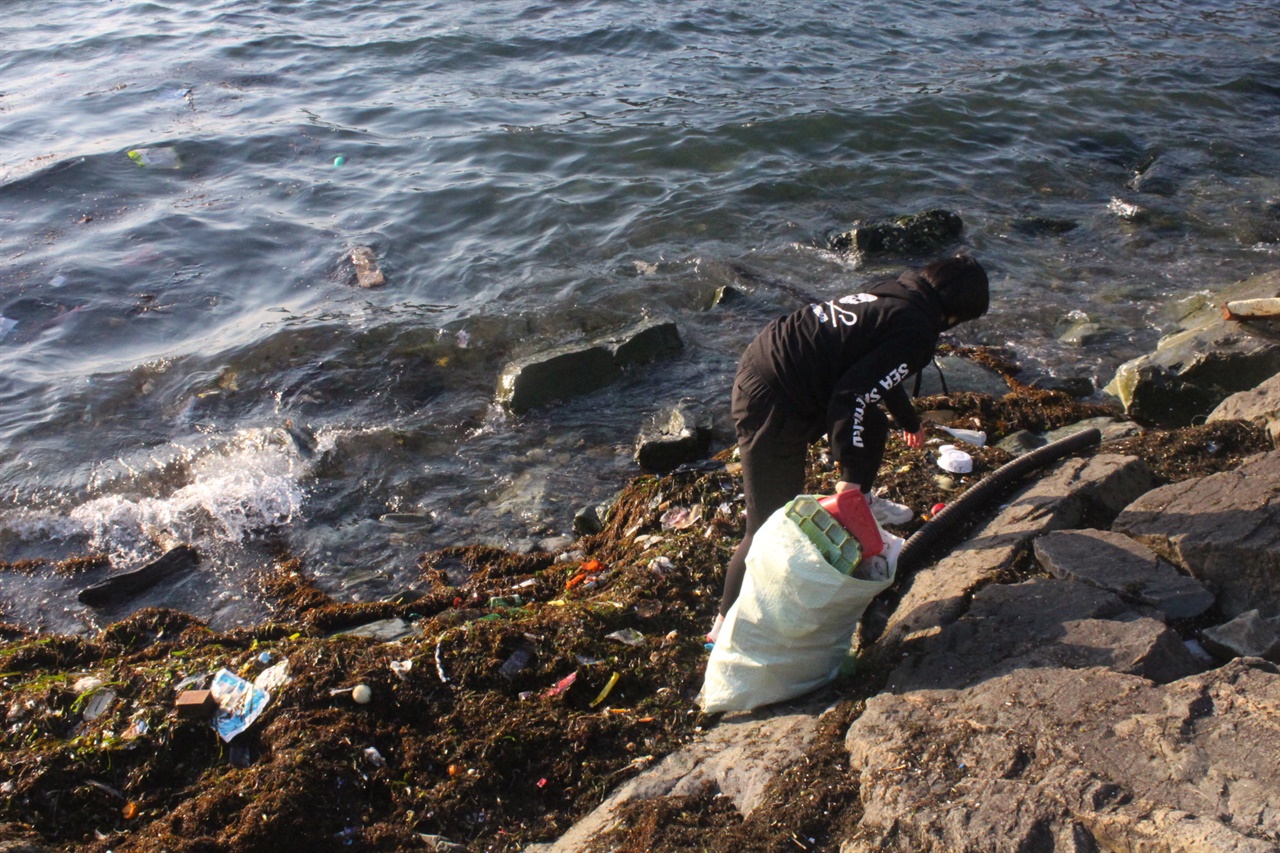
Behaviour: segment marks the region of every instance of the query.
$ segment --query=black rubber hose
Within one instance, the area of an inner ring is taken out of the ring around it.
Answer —
[[[1021,477],[1062,457],[1100,442],[1101,434],[1097,428],[1091,428],[1058,440],[1009,462],[969,489],[908,538],[898,557],[897,573],[914,570],[939,539],[951,532],[963,521],[984,508]]]

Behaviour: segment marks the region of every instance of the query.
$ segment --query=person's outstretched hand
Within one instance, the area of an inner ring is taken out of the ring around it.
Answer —
[[[902,436],[907,446],[913,449],[918,449],[922,447],[925,439],[925,431],[923,426],[920,429],[914,432],[903,431]]]

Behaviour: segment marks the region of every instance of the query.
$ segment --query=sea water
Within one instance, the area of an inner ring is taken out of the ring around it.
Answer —
[[[1280,265],[1280,61],[1280,12],[1268,2],[795,2],[720,3],[652,0],[440,2],[125,2],[9,0],[0,29],[0,553],[5,561],[103,551],[122,569],[156,556],[167,541],[192,541],[205,556],[200,572],[135,601],[183,607],[222,625],[261,618],[252,583],[282,544],[332,593],[352,600],[390,594],[412,583],[421,551],[477,541],[516,547],[567,531],[576,508],[608,499],[635,471],[630,445],[647,417],[687,396],[717,416],[720,446],[729,441],[726,400],[738,355],[760,325],[801,305],[797,293],[831,298],[926,258],[857,259],[826,251],[826,238],[858,221],[946,207],[964,218],[963,246],[991,270],[994,304],[988,318],[957,330],[956,342],[1008,346],[1032,377],[1054,374],[1105,384],[1119,362],[1150,349],[1186,308],[1233,281]],[[492,404],[498,374],[508,359],[615,331],[647,318],[675,321],[685,345],[681,356],[629,374],[605,391],[513,417]],[[4,617],[61,630],[80,630],[128,610],[93,614],[74,601],[79,580],[50,572],[0,572]],[[387,283],[371,290],[356,286],[349,256],[360,245],[371,248]],[[717,306],[724,285],[747,298]]]

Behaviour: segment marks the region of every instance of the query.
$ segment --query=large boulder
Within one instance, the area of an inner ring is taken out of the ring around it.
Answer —
[[[1160,687],[1138,677],[1102,669],[1023,668],[962,690],[931,690],[874,696],[847,734],[846,745],[864,809],[860,823],[846,834],[840,853],[1011,851],[1228,851],[1232,853],[1274,853],[1280,840],[1280,809],[1276,808],[1280,763],[1263,757],[1280,754],[1280,669],[1256,658],[1243,660]]]
[[[1035,538],[1051,531],[1078,527],[1087,518],[1111,518],[1151,486],[1150,473],[1145,463],[1134,457],[1100,454],[1089,459],[1067,459],[1013,497],[994,518],[971,533],[968,540],[935,565],[915,574],[872,653],[878,658],[895,658],[900,654],[902,644],[961,618],[975,590],[994,582],[1014,567]]]
[[[1280,451],[1252,458],[1237,469],[1155,489],[1134,501],[1117,518],[1111,528],[1143,544],[1182,567],[1217,595],[1220,608],[1229,617],[1257,608],[1265,618],[1280,614],[1280,500],[1276,500],[1280,481]]]
[[[1054,579],[1034,579],[1017,585],[994,584],[979,590],[963,618],[907,646],[904,662],[889,676],[888,689],[894,693],[912,690],[966,687],[1021,668],[1040,667],[1087,668],[1099,666],[1144,677],[1162,684],[1197,672],[1200,668],[1177,634],[1155,619],[1138,617],[1117,595],[1084,584]]]
[[[1280,320],[1254,320],[1243,322],[1225,319],[1217,311],[1203,310],[1187,319],[1183,329],[1162,339],[1156,351],[1122,364],[1105,392],[1117,396],[1132,419],[1148,425],[1171,427],[1190,425],[1196,418],[1208,415],[1215,406],[1233,393],[1251,389],[1280,372]],[[1224,292],[1230,298],[1260,298],[1280,296],[1280,270],[1241,282]]]
[[[1201,614],[1214,603],[1214,596],[1198,581],[1181,573],[1171,564],[1163,560],[1153,551],[1121,534],[1097,530],[1054,531],[1036,540],[1034,550],[1038,562],[1054,576],[1078,581],[1108,590],[1130,601],[1149,606],[1174,619],[1188,618]]]
[[[1209,422],[1224,420],[1241,420],[1256,421],[1264,424],[1275,443],[1280,445],[1280,372],[1254,388],[1235,393],[1220,403],[1210,414],[1208,418]]]
[[[599,390],[617,381],[625,369],[679,352],[683,346],[676,324],[668,322],[644,324],[618,334],[586,344],[560,347],[511,361],[501,370],[496,398],[513,412],[520,413],[539,406]]]

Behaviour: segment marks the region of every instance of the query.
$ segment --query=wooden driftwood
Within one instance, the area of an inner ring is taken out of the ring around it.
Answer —
[[[100,607],[115,604],[140,593],[169,577],[197,566],[200,558],[196,550],[188,545],[179,545],[152,562],[136,570],[117,574],[81,590],[77,597],[81,603],[94,607]]]

